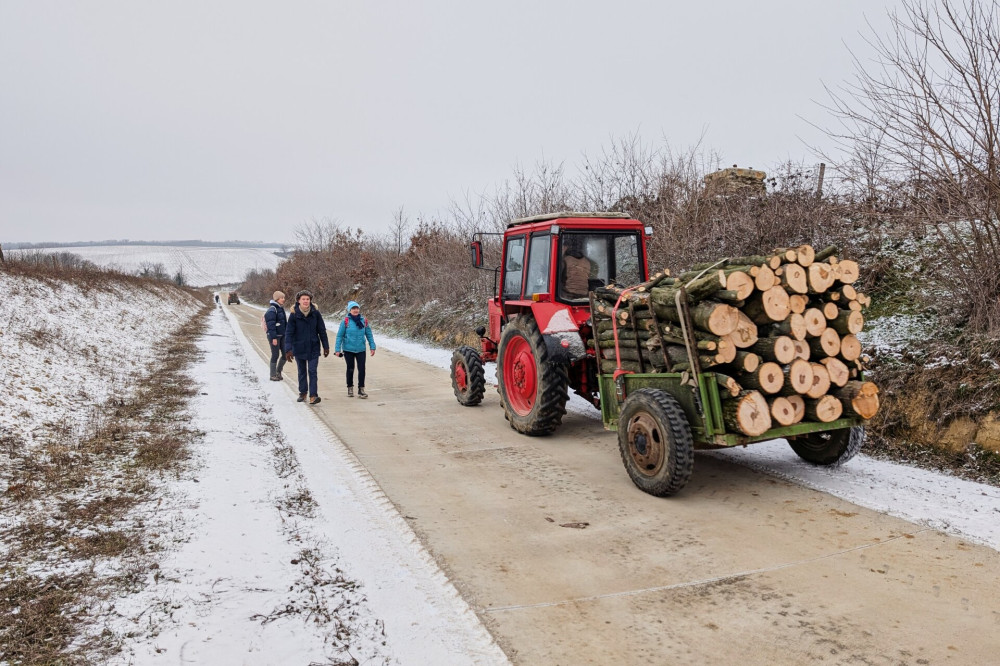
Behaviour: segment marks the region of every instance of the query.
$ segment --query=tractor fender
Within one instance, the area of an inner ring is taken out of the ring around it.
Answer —
[[[587,356],[586,346],[579,332],[579,328],[572,310],[564,305],[555,303],[537,302],[531,304],[532,313],[545,342],[549,357],[552,362],[563,363],[573,363]]]

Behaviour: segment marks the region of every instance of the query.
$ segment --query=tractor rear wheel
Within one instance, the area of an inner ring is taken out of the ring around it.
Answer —
[[[689,481],[693,471],[694,451],[692,433],[685,413],[676,399],[662,390],[646,388],[637,390],[630,394],[623,405],[618,422],[618,439],[622,459],[628,473],[634,484],[643,491],[656,496],[668,496],[680,491]]]
[[[549,361],[549,355],[543,338],[534,319],[526,314],[514,318],[505,328],[500,339],[498,359],[498,387],[506,417],[512,428],[524,434],[535,436],[551,434],[561,423],[568,397],[568,372],[565,364]]]
[[[789,444],[798,456],[804,460],[813,464],[834,467],[842,465],[850,460],[859,452],[863,445],[865,437],[864,427],[852,427],[803,435],[793,440],[789,440]]]
[[[453,353],[451,364],[451,373],[453,390],[459,403],[466,406],[473,406],[478,405],[482,402],[485,392],[485,375],[483,363],[480,354],[473,348],[469,346],[462,346]]]

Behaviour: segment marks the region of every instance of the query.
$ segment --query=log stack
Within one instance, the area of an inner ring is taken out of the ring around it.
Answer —
[[[830,422],[849,415],[870,419],[879,409],[878,387],[861,379],[865,361],[856,335],[864,325],[864,311],[871,301],[853,286],[859,276],[857,262],[839,258],[835,246],[817,252],[809,244],[794,248],[779,248],[766,255],[727,258],[694,266],[673,278],[667,270],[656,274],[647,283],[625,288],[612,285],[592,291],[594,340],[603,373],[612,373],[619,369],[632,372],[682,372],[696,370],[713,376],[723,397],[723,413],[727,428],[755,437],[770,429],[805,421]],[[686,294],[697,368],[692,369],[675,298],[683,285]]]

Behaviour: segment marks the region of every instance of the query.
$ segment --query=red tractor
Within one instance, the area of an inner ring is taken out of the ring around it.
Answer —
[[[503,237],[501,264],[495,271],[494,297],[488,302],[488,329],[480,326],[481,351],[465,345],[454,352],[451,366],[453,387],[459,403],[469,406],[480,404],[486,392],[483,362],[497,361],[498,388],[506,417],[513,429],[528,435],[550,435],[561,423],[570,388],[600,409],[598,362],[592,342],[589,291],[608,284],[632,285],[648,280],[648,265],[645,239],[652,229],[625,214],[563,212],[519,219],[509,223]],[[478,238],[471,243],[473,265],[483,268],[483,242]]]

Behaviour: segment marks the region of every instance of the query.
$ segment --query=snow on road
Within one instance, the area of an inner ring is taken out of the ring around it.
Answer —
[[[415,535],[354,457],[284,383],[266,382],[267,369],[219,307],[211,316],[202,345],[205,355],[192,371],[201,388],[192,403],[193,426],[207,433],[196,454],[195,475],[174,485],[174,497],[157,519],[188,539],[160,563],[159,576],[143,593],[118,603],[119,633],[137,633],[127,646],[128,663],[241,663],[266,664],[347,663],[352,657],[362,664],[506,664],[506,657],[420,544]]]
[[[968,539],[1000,551],[1000,488],[967,481],[948,475],[875,459],[861,455],[840,468],[826,468],[809,465],[800,460],[783,439],[744,447],[701,453],[727,460],[833,495],[862,506]],[[432,347],[404,339],[378,336],[380,348],[399,353],[438,368],[450,369],[452,351]],[[574,412],[587,415],[599,422],[601,416],[594,407],[578,396],[572,395],[567,407]],[[487,381],[496,384],[496,364],[486,364]]]

